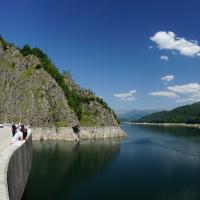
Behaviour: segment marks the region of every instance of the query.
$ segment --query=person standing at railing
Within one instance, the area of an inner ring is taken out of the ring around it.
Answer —
[[[18,141],[22,141],[23,139],[23,133],[19,130],[18,130],[12,139],[11,143],[13,144],[17,142]]]
[[[14,134],[15,135],[17,131],[17,127],[15,123],[13,123],[12,126],[12,135],[14,138]]]
[[[27,130],[27,139],[31,133],[31,128],[30,130],[31,125],[29,123],[27,127],[26,126]]]
[[[25,124],[21,124],[20,130],[23,134],[23,139],[25,140],[27,138],[28,132],[27,128],[23,125]]]

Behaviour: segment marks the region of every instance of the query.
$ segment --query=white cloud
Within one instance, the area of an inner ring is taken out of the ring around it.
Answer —
[[[168,91],[156,91],[158,92],[153,92],[149,93],[149,95],[154,96],[159,96],[173,98],[175,99],[180,97],[176,94],[176,93]]]
[[[119,99],[119,100],[126,101],[132,101],[136,100],[136,97],[134,95],[136,94],[136,90],[131,90],[131,91],[124,93],[119,93],[112,95],[115,97]]]
[[[168,97],[176,99],[176,102],[196,102],[200,101],[200,84],[196,83],[187,83],[189,84],[178,85],[167,87],[165,91],[158,91],[149,93],[150,95],[155,96],[161,96]]]
[[[131,94],[135,94],[136,92],[136,90],[132,90],[128,92]]]
[[[199,102],[200,100],[200,98],[195,98],[189,97],[187,98],[181,98],[176,100],[177,103],[190,102]]]
[[[189,102],[187,101],[195,102],[200,101],[200,84],[196,83],[188,83],[190,84],[179,85],[171,86],[173,87],[168,87],[167,89],[176,93],[182,95],[182,99],[181,97],[180,99],[176,101],[179,102]]]
[[[196,83],[190,83],[188,84],[180,85],[170,86],[172,87],[167,87],[167,89],[173,92],[175,92],[181,94],[196,94],[200,93],[200,84]]]
[[[161,77],[161,81],[162,80],[166,82],[169,82],[173,80],[174,80],[174,76],[172,75],[167,75],[163,77]]]
[[[178,99],[177,102],[190,102],[188,101],[195,102],[199,102],[200,100],[200,92],[196,92],[198,93],[194,93],[182,98]]]
[[[162,55],[161,57],[160,55],[160,60],[168,61],[169,59],[169,57],[164,55]]]
[[[164,31],[160,31],[156,33],[155,34],[154,36],[150,37],[151,40],[157,44],[160,49],[165,49],[179,52],[182,55],[193,57],[196,56],[200,56],[200,47],[197,42],[198,41],[190,40],[192,41],[187,40],[184,38],[177,37],[175,33],[170,31],[168,32]]]

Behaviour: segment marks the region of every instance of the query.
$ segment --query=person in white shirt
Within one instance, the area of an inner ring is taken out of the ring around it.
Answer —
[[[30,130],[31,125],[29,123],[27,127],[26,125],[27,133],[27,137],[24,139],[26,139],[30,136],[31,132],[31,128]]]
[[[23,133],[21,131],[17,131],[17,132],[12,139],[11,143],[13,144],[17,142],[18,141],[22,141],[23,139]]]

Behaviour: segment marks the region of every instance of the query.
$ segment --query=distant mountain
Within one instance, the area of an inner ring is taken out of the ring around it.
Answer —
[[[120,120],[121,121],[133,121],[145,116],[150,114],[153,113],[160,111],[161,110],[154,110],[156,109],[152,110],[154,109],[150,110],[139,110],[135,109],[130,111],[120,114],[122,113],[117,112],[118,117]]]
[[[137,122],[141,122],[156,123],[181,123],[196,124],[196,123],[200,124],[200,102],[199,102],[197,103],[196,103],[189,105],[178,107],[170,111],[166,111],[158,112],[143,117],[137,120]]]
[[[115,110],[115,112],[117,115],[118,116],[122,115],[130,111],[131,110],[120,109],[119,110]]]

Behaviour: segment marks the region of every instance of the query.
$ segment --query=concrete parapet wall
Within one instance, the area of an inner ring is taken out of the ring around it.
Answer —
[[[14,144],[9,146],[6,150],[1,153],[0,158],[0,199],[3,200],[20,200],[22,197],[28,178],[31,169],[32,157],[32,138],[31,134],[27,140],[28,141],[20,141]]]

